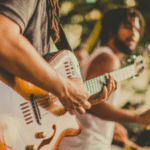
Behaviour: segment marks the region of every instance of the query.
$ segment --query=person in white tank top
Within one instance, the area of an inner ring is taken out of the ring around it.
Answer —
[[[116,70],[120,68],[120,59],[126,54],[132,54],[138,43],[141,36],[142,36],[144,28],[143,24],[144,20],[138,11],[132,8],[128,7],[121,7],[108,11],[104,16],[102,22],[102,28],[100,36],[101,40],[101,47],[97,47],[94,51],[89,57],[87,62],[81,69],[82,75],[84,80],[90,79],[112,71]],[[150,120],[148,119],[150,116],[150,109],[142,114],[138,115],[131,111],[119,108],[117,106],[119,99],[119,88],[110,96],[108,101],[106,101],[93,105],[84,115],[77,114],[77,117],[80,122],[82,126],[82,131],[78,136],[74,137],[65,137],[60,144],[59,150],[111,150],[111,144],[113,136],[114,128],[114,122],[125,123],[134,123],[146,126],[150,125]],[[126,130],[123,129],[122,133],[119,133],[120,138],[125,141],[125,144],[128,144],[128,142]],[[143,149],[134,143],[134,148]],[[117,127],[120,128],[120,125],[116,124]]]

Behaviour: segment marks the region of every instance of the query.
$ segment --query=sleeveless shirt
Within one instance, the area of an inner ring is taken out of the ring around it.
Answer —
[[[114,130],[114,124],[116,124],[112,121],[107,121],[88,113],[82,114],[82,115],[77,113],[77,117],[80,123],[81,123],[82,129],[81,133],[77,136],[73,137],[64,137],[61,143],[60,142],[59,150],[110,150],[111,148],[111,144],[113,136]],[[94,50],[94,51],[90,56],[87,63],[85,65],[81,70],[82,76],[85,81],[86,77],[86,74],[90,65],[95,58],[103,53],[107,53],[111,55],[114,55],[116,61],[115,64],[116,65],[120,64],[120,62],[118,58],[109,47],[103,46],[104,47],[99,47]],[[119,89],[118,89],[113,93],[112,93],[109,100],[107,100],[113,104],[111,105],[117,106],[119,98]]]

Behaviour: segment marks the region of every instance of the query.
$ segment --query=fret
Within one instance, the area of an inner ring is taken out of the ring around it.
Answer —
[[[92,82],[93,86],[93,89],[94,95],[97,91],[96,90],[96,84],[93,78]]]
[[[94,77],[93,81],[94,89],[94,93],[97,93],[97,83]]]
[[[105,76],[108,80],[108,73],[103,75],[102,75],[86,81],[84,81],[84,83],[87,88],[87,89],[90,93],[90,95],[96,94],[97,93],[101,91],[103,87],[103,83],[106,83],[105,78]],[[130,77],[134,76],[135,74],[136,76],[136,69],[138,69],[134,67],[137,67],[133,64],[128,66],[127,66],[118,70],[110,72],[109,74],[118,82],[122,81],[129,78]]]
[[[84,82],[86,86],[88,91],[90,92],[90,86],[88,81],[86,81]]]
[[[105,82],[104,78],[104,74],[103,76],[102,74],[100,82],[101,81],[103,84]]]
[[[108,72],[107,74],[99,76],[95,78],[85,81],[84,82],[85,85],[87,89],[90,93],[90,95],[96,94],[97,93],[101,91],[103,86],[103,83],[106,83],[105,78],[106,76],[108,79]],[[128,78],[136,74],[135,73],[134,65],[130,65],[130,66],[125,67],[115,71],[111,72],[110,73],[111,76],[118,82],[119,82]]]
[[[97,79],[98,91],[98,92],[101,91],[102,87],[102,86],[98,78]]]
[[[94,95],[95,93],[95,89],[94,80],[91,80],[93,92]]]
[[[87,90],[89,91],[90,95],[91,95],[90,83],[87,81],[83,83],[86,83]]]
[[[89,91],[91,94],[90,82],[88,82]]]
[[[97,89],[97,82],[96,78],[93,79],[94,85],[94,92],[95,94],[98,90]]]
[[[100,80],[101,79],[97,78],[98,90],[98,92],[102,90],[102,83],[101,85]]]
[[[92,85],[93,93],[95,93],[95,84],[93,78],[91,81]]]
[[[99,87],[100,84],[98,78],[94,78],[94,80],[96,84],[95,85],[95,90],[96,88],[95,93],[96,93],[100,91],[100,85]]]
[[[89,91],[89,87],[88,82],[84,82],[85,85],[88,91]]]
[[[92,88],[91,80],[89,80],[90,92],[91,95],[93,95]]]
[[[98,77],[98,83],[99,91],[98,91],[99,93],[102,89],[103,85],[101,82],[101,77]]]
[[[93,96],[94,92],[93,85],[92,83],[92,80],[90,80],[91,89],[91,93]]]

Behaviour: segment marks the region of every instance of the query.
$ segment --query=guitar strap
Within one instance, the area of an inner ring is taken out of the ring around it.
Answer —
[[[57,46],[58,51],[64,50],[65,49],[69,50],[73,52],[73,51],[68,41],[65,33],[58,17],[56,16],[58,22],[59,30],[59,34],[60,38],[59,39],[55,44],[56,48]],[[58,52],[51,52],[53,53],[47,53],[44,57],[43,55],[44,60],[45,58],[47,62],[48,61]],[[47,3],[49,8],[48,13],[50,17],[51,15],[51,11],[50,13],[51,5],[49,0],[47,2],[49,3]],[[50,18],[49,16],[49,21],[51,21]],[[50,23],[49,24],[50,26]]]
[[[60,38],[55,44],[59,52],[60,51],[66,49],[72,51],[73,53],[73,51],[68,41],[62,26],[60,23],[60,21],[58,21],[59,23],[59,30]],[[54,55],[55,57],[55,54],[59,53],[57,52],[51,52],[53,53],[48,53],[42,57],[47,61],[49,61]]]
[[[68,41],[65,33],[59,19],[57,18],[59,24],[59,28],[60,40],[59,38],[58,42],[55,43],[56,46],[59,51],[65,49],[72,51],[73,51]]]
[[[58,50],[59,51],[65,49],[69,49],[67,50],[73,51],[71,48],[71,47],[66,37],[66,35],[64,31],[60,22],[60,21],[59,17],[55,14],[55,16],[57,20],[59,28],[59,34],[60,38],[55,44]],[[48,10],[47,14],[48,12],[49,27],[51,23],[51,15],[52,11],[51,13],[52,8],[50,0],[47,0]]]

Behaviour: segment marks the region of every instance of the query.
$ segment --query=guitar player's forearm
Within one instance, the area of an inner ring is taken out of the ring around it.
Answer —
[[[139,123],[138,119],[138,115],[135,113],[129,110],[118,108],[114,106],[109,102],[104,102],[99,105],[97,105],[93,106],[91,110],[90,109],[90,113],[95,115],[96,116],[101,118],[105,120],[113,121],[121,123]]]
[[[89,109],[91,105],[90,104],[87,100],[89,98],[89,94],[85,87],[85,86],[82,81],[78,78],[74,79],[69,79],[60,74],[57,70],[54,69],[40,56],[36,50],[32,45],[20,32],[20,27],[14,22],[8,18],[2,15],[0,15],[0,54],[1,57],[0,62],[0,67],[12,74],[32,83],[37,86],[57,96],[66,109],[72,114],[74,114],[75,113],[74,108],[76,108],[76,106],[80,106],[77,111],[81,112],[79,113],[84,113],[85,109]]]
[[[0,65],[1,67],[9,72],[14,75],[24,79],[48,91],[50,91],[54,94],[60,95],[59,94],[61,93],[57,93],[61,87],[61,83],[65,80],[58,72],[51,67],[49,65],[37,52],[27,39],[20,34],[20,30],[19,26],[12,22],[8,25],[13,29],[13,31],[8,28],[6,24],[5,24],[4,28],[2,24],[0,26],[0,46],[1,44],[0,53],[1,58],[0,61]],[[6,19],[6,23],[9,22]],[[58,86],[56,91],[56,86]]]

